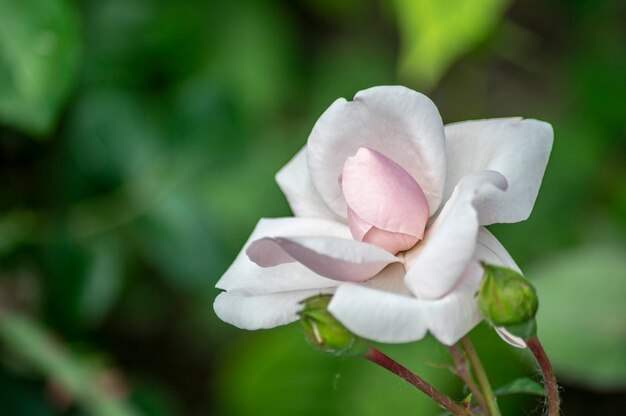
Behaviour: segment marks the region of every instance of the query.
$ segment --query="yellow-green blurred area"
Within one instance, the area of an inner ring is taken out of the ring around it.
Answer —
[[[619,0],[399,0],[395,1],[321,0],[248,1],[206,0],[0,0],[0,414],[12,416],[83,415],[109,416],[222,415],[441,415],[440,410],[418,391],[362,359],[328,356],[309,347],[298,325],[249,333],[220,322],[213,313],[214,285],[236,255],[259,218],[291,215],[287,204],[272,177],[304,143],[316,119],[333,100],[374,85],[403,84],[429,94],[437,104],[445,122],[515,115],[545,119],[554,125],[555,145],[535,208],[529,221],[491,227],[539,290],[539,333],[563,386],[564,415],[623,415],[626,389],[626,3]],[[467,395],[451,371],[448,351],[430,338],[416,343],[380,347],[457,400]],[[521,376],[538,377],[528,353],[506,345],[487,327],[481,326],[471,333],[496,389]],[[499,398],[505,415],[541,414],[541,397],[508,395]]]

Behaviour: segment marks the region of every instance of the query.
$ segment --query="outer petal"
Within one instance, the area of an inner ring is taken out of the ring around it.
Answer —
[[[298,303],[309,297],[322,293],[330,293],[334,289],[322,289],[318,290],[303,290],[257,295],[252,295],[240,290],[224,292],[218,295],[214,303],[214,310],[220,319],[239,328],[251,330],[270,328],[290,323],[298,319],[297,312],[303,307]]]
[[[500,172],[508,181],[509,189],[505,194],[497,192],[487,193],[482,200],[476,204],[481,225],[488,225],[494,223],[510,223],[527,219],[534,205],[551,150],[553,139],[553,130],[550,124],[537,120],[517,118],[506,118],[455,123],[445,126],[446,149],[448,160],[447,181],[445,191],[446,196],[451,195],[456,184],[464,176],[473,172],[484,170],[492,170]]]
[[[281,237],[271,238],[267,237],[253,242],[248,248],[246,252],[251,260],[262,267],[270,267],[296,261],[318,274],[339,281],[364,281],[374,276],[391,263],[399,262],[400,260],[385,250],[373,245],[350,239],[323,236],[325,237]]]
[[[506,267],[521,273],[520,269],[511,256],[493,234],[485,228],[481,227],[478,234],[475,258],[481,261],[491,264]]]
[[[399,263],[395,263],[388,266],[384,269],[375,277],[363,283],[364,286],[382,291],[400,295],[410,298],[414,298],[414,297],[404,284],[405,269],[403,264]]]
[[[367,285],[350,283],[339,286],[329,306],[329,311],[350,330],[360,336],[374,341],[394,343],[410,342],[423,338],[428,330],[442,343],[452,345],[473,328],[480,320],[474,295],[478,288],[481,274],[477,262],[472,262],[463,278],[449,295],[434,301],[419,300],[400,293],[387,292],[374,287],[368,281]],[[385,287],[397,287],[388,283]],[[370,282],[377,281],[378,277]]]
[[[476,292],[479,290],[481,280],[483,273],[482,269],[477,262],[471,261],[456,286],[444,297],[435,301],[425,302],[428,307],[428,326],[431,332],[438,340],[447,345],[452,345],[469,332],[482,320],[475,297]]]
[[[329,221],[317,219],[289,218],[280,218],[278,219],[261,219],[250,237],[233,263],[216,284],[217,288],[230,291],[241,290],[254,294],[264,294],[282,291],[324,288],[336,286],[338,282],[320,276],[298,263],[285,264],[270,268],[262,268],[250,261],[245,252],[248,246],[254,241],[267,236],[283,235],[288,236],[296,234],[305,235],[328,235],[349,238],[350,232],[347,226]]]
[[[442,121],[437,109],[431,100],[422,94],[400,86],[382,86],[360,91],[351,103],[343,99],[336,100],[317,121],[308,139],[308,162],[313,182],[326,204],[344,218],[347,214],[347,209],[338,180],[347,158],[355,154],[358,147],[368,147],[383,154],[397,163],[408,172],[417,182],[426,195],[431,213],[435,213],[440,204],[445,182],[446,160]]]
[[[332,299],[328,309],[348,329],[357,335],[377,342],[399,343],[410,342],[423,338],[427,331],[427,323],[423,315],[422,304],[417,299],[393,293],[386,292],[355,283],[347,283],[339,286]]]
[[[275,178],[280,188],[285,195],[294,214],[299,217],[321,218],[335,220],[341,220],[341,217],[334,213],[325,203],[314,186],[311,180],[307,163],[307,150],[305,145],[277,174]]]
[[[459,183],[450,199],[446,204],[438,217],[428,230],[423,241],[406,255],[407,274],[405,278],[406,286],[420,299],[436,299],[442,297],[452,289],[467,267],[476,249],[476,242],[479,229],[478,217],[475,204],[481,201],[485,194],[492,194],[506,189],[506,181],[502,175],[493,171],[484,171],[474,173],[463,178]]]

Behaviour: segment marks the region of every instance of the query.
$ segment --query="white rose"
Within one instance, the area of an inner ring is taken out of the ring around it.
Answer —
[[[429,331],[442,343],[452,345],[481,321],[475,298],[483,273],[479,261],[520,270],[505,249],[484,226],[525,220],[531,214],[553,142],[552,126],[542,121],[510,118],[460,122],[444,126],[436,107],[428,97],[401,86],[380,86],[359,92],[351,102],[339,98],[317,121],[304,148],[277,174],[276,180],[286,196],[296,217],[261,220],[236,260],[216,285],[224,291],[215,299],[215,311],[222,320],[244,329],[269,328],[295,321],[301,300],[321,292],[334,294],[328,310],[352,332],[367,339],[392,343],[420,340]],[[521,346],[519,340],[504,331],[498,331],[506,341]]]

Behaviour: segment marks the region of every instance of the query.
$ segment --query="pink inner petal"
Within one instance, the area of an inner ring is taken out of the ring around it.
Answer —
[[[371,149],[362,147],[351,157],[346,160],[341,178],[341,185],[348,207],[348,219],[351,231],[355,239],[370,242],[393,252],[408,249],[423,237],[426,224],[429,218],[429,209],[425,195],[415,179],[397,163],[380,153]],[[394,236],[395,232],[401,235]]]
[[[371,230],[373,226],[369,224],[362,219],[348,206],[348,220],[351,233],[354,239],[361,241],[363,241],[364,236]]]
[[[361,241],[375,245],[384,249],[392,253],[396,253],[407,250],[414,246],[419,240],[417,237],[401,233],[396,233],[383,230],[373,226],[364,236]]]

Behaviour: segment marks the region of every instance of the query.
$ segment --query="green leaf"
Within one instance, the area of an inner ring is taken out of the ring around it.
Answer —
[[[501,396],[517,394],[527,394],[532,395],[545,396],[545,390],[543,386],[534,380],[530,378],[524,377],[515,380],[495,390],[496,396]]]
[[[539,337],[556,370],[557,376],[576,383],[599,389],[616,388],[626,386],[626,356],[624,347],[626,343],[626,262],[625,248],[606,245],[595,245],[570,251],[538,266],[527,274],[533,278],[541,303],[537,317]]]
[[[55,120],[68,93],[76,78],[79,62],[79,22],[73,3],[66,0],[0,0],[0,121],[10,125],[38,135],[47,133],[54,125]]]
[[[430,87],[436,83],[455,60],[469,51],[485,38],[494,27],[505,10],[508,0],[396,0],[395,5],[402,45],[400,68],[401,75],[423,87]]]

